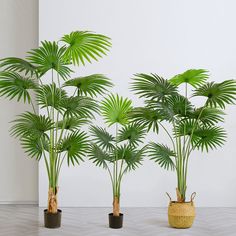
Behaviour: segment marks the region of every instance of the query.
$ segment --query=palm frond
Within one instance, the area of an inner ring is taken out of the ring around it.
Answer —
[[[29,134],[29,135],[25,136],[27,135],[24,136],[20,139],[21,143],[22,146],[25,151],[28,155],[28,156],[32,158],[36,158],[36,160],[40,160],[41,156],[43,155],[43,151],[48,150],[49,144],[48,140],[45,136],[37,137],[33,136]]]
[[[98,106],[95,100],[91,98],[87,97],[83,97],[82,96],[78,97],[68,97],[62,100],[61,104],[61,108],[64,109],[64,117],[71,117],[73,116],[87,119],[88,118],[92,118],[94,117],[93,113],[99,111]]]
[[[127,171],[130,170],[128,171],[134,170],[139,167],[142,163],[143,158],[145,154],[145,150],[144,148],[139,150],[133,147],[125,145],[118,147],[116,151],[117,159],[117,160],[121,160],[124,159],[127,165]]]
[[[169,169],[175,170],[175,165],[172,159],[174,156],[175,158],[175,154],[169,147],[165,146],[167,145],[159,144],[153,142],[151,143],[150,144],[148,150],[149,156],[151,157],[150,159],[155,161],[156,162],[162,167],[168,170]]]
[[[14,124],[11,129],[11,134],[14,136],[19,137],[30,135],[33,137],[40,137],[45,135],[47,131],[51,130],[54,126],[54,125],[50,118],[43,115],[37,115],[30,112],[26,112],[18,116],[18,118],[13,121]]]
[[[226,104],[234,104],[234,103],[236,99],[236,80],[227,80],[220,83],[216,83],[214,82],[208,83],[198,88],[194,91],[193,96],[203,96],[207,98],[206,105],[212,107],[219,107],[223,109],[224,109]]]
[[[214,149],[218,147],[216,146],[221,146],[225,143],[226,139],[227,136],[225,131],[223,128],[215,126],[207,126],[209,127],[204,126],[199,128],[194,131],[193,139],[192,140],[193,146],[201,150],[201,151],[205,150],[208,152],[209,149]]]
[[[198,119],[200,122],[201,120],[202,125],[213,125],[219,122],[223,122],[224,121],[224,117],[225,113],[219,109],[211,107],[199,107],[201,108],[194,109],[194,111],[189,113],[187,116],[192,119]]]
[[[88,156],[90,160],[92,160],[93,163],[95,163],[95,165],[100,167],[101,166],[105,169],[107,169],[107,161],[110,161],[111,158],[110,158],[109,154],[103,151],[98,145],[94,144],[92,144],[89,149]]]
[[[68,86],[72,86],[76,87],[78,92],[78,96],[85,95],[85,96],[90,95],[91,97],[95,97],[99,94],[105,94],[103,93],[109,90],[107,89],[113,85],[107,77],[101,74],[94,74],[88,76],[80,77],[66,81],[63,86],[65,87]]]
[[[168,96],[174,95],[177,91],[177,87],[169,82],[169,81],[162,78],[155,74],[147,75],[149,74],[136,74],[132,84],[132,90],[136,92],[136,94],[140,96],[141,97],[143,97],[151,99],[163,100],[164,99]]]
[[[64,119],[57,122],[55,125],[56,126],[60,129],[64,129],[72,131],[79,129],[82,126],[89,123],[89,120],[85,119],[85,118],[69,117],[64,117]]]
[[[44,41],[40,43],[43,45],[36,49],[32,49],[29,53],[28,51],[29,56],[26,58],[28,59],[30,63],[37,67],[40,76],[44,75],[47,71],[51,70],[55,70],[63,79],[65,79],[69,76],[72,71],[68,66],[68,63],[65,62],[64,57],[64,56],[66,49],[65,47],[59,47],[57,43],[48,41]]]
[[[200,124],[199,123],[196,119],[184,119],[182,120],[176,124],[176,127],[174,131],[174,135],[178,137],[186,135],[191,136],[196,129],[199,128]]]
[[[88,143],[88,137],[85,132],[79,131],[75,131],[77,132],[73,132],[63,139],[59,146],[59,152],[66,152],[67,156],[67,160],[68,166],[71,162],[74,166],[76,162],[78,164],[79,164],[79,160],[83,161],[83,157],[85,156],[88,151],[89,146]]]
[[[31,100],[31,97],[29,91],[37,88],[37,83],[35,80],[28,78],[23,77],[19,74],[15,72],[11,71],[3,71],[1,72],[0,73],[0,96],[5,96],[10,99],[17,98],[17,101],[21,100],[23,97],[23,101],[26,102],[26,100],[29,104]]]
[[[51,83],[53,84],[43,85],[41,85],[36,91],[36,99],[41,108],[50,107],[50,106],[53,107],[58,110],[62,110],[61,104],[63,100],[67,98],[67,96],[66,91],[62,89],[57,87],[55,83]]]
[[[103,149],[108,150],[112,150],[114,147],[115,138],[109,133],[108,133],[106,129],[101,127],[91,126],[90,128],[90,132],[93,138],[94,138],[93,140],[97,145]]]
[[[128,120],[128,114],[131,110],[132,109],[131,105],[132,101],[127,98],[120,97],[118,94],[116,95],[111,94],[101,102],[101,111],[106,123],[110,126],[113,124],[118,123],[122,125],[123,125],[127,124]]]
[[[151,129],[155,132],[158,133],[159,129],[158,123],[161,117],[159,117],[156,111],[150,108],[146,107],[135,107],[137,108],[133,108],[129,114],[130,119],[139,125],[145,127],[149,132]]]
[[[100,34],[96,34],[88,31],[75,31],[63,36],[64,37],[60,40],[67,44],[66,45],[66,50],[64,56],[64,60],[71,62],[71,60],[73,64],[81,65],[79,64],[85,65],[86,61],[90,63],[92,59],[97,61],[99,57],[101,57],[106,54],[106,53],[109,49],[111,46],[110,38],[106,36]]]
[[[37,67],[36,67],[27,61],[23,59],[15,57],[7,57],[9,58],[4,58],[0,60],[0,68],[3,68],[5,72],[6,71],[20,72],[24,72],[24,74],[25,76],[29,74],[32,77],[35,73],[37,76]]]
[[[141,142],[142,144],[146,131],[146,129],[142,126],[136,123],[133,123],[126,125],[122,127],[119,131],[118,136],[118,142],[127,141],[128,141],[131,146],[136,146]]]
[[[205,84],[205,83],[209,76],[207,71],[203,69],[190,69],[181,74],[179,74],[170,79],[170,81],[172,84],[177,86],[183,83],[187,83],[191,85],[196,88],[197,87],[201,86],[201,85]]]

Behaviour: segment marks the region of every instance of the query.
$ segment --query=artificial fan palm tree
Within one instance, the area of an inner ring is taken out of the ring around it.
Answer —
[[[117,217],[120,216],[120,194],[121,184],[124,174],[129,171],[136,169],[140,165],[145,153],[145,146],[140,149],[140,144],[142,141],[146,132],[143,126],[129,121],[128,115],[132,108],[131,105],[131,100],[125,98],[125,99],[117,95],[109,95],[101,104],[100,109],[105,121],[109,127],[113,125],[115,128],[115,135],[109,133],[106,129],[101,127],[91,126],[90,130],[93,137],[93,141],[90,147],[89,154],[90,159],[98,166],[101,166],[107,170],[109,174],[112,185],[113,193],[113,216]]]
[[[43,41],[40,47],[29,51],[26,59],[12,57],[1,59],[0,64],[0,95],[8,98],[30,103],[33,108],[33,112],[26,112],[20,115],[13,122],[13,126],[11,132],[14,136],[19,137],[22,146],[28,155],[40,160],[42,157],[45,163],[49,181],[48,212],[55,214],[58,212],[57,199],[59,175],[63,161],[67,159],[68,164],[72,163],[73,165],[79,162],[87,152],[88,146],[88,136],[85,132],[81,130],[82,126],[90,122],[93,117],[93,112],[98,112],[97,103],[94,98],[99,94],[103,94],[112,84],[107,77],[101,74],[96,74],[88,76],[75,78],[71,79],[72,69],[72,65],[84,65],[86,61],[90,62],[99,58],[105,55],[111,45],[110,39],[106,36],[85,31],[76,31],[64,36],[59,42],[55,42]],[[38,114],[32,102],[31,91],[36,94],[36,102],[41,108],[44,115]],[[70,85],[73,89],[73,95],[69,95],[65,89]],[[45,76],[51,77],[51,82],[46,84]],[[64,80],[63,85],[61,80]]]
[[[210,82],[206,82],[209,76],[207,71],[202,69],[192,69],[175,76],[169,80],[164,79],[155,74],[148,75],[146,74],[136,74],[132,84],[132,90],[141,97],[145,98],[145,107],[134,108],[131,114],[132,119],[140,125],[145,125],[148,130],[152,130],[158,133],[160,127],[162,127],[170,141],[171,147],[160,143],[150,143],[149,148],[149,156],[154,160],[162,167],[166,169],[172,169],[176,171],[177,175],[177,198],[178,202],[185,202],[187,185],[188,164],[191,153],[196,149],[203,151],[216,148],[224,144],[226,137],[226,133],[224,129],[216,124],[223,121],[224,109],[226,105],[233,104],[236,98],[236,80],[227,80],[220,83]],[[202,107],[195,107],[190,101],[191,98],[197,96],[204,98]],[[184,95],[181,95],[178,89],[182,83],[184,86]],[[189,85],[193,90],[192,96],[189,95]],[[173,127],[169,130],[170,125]]]

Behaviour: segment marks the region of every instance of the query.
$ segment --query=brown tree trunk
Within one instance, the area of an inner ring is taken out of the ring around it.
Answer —
[[[120,215],[120,211],[119,198],[115,196],[113,200],[113,215],[115,216],[119,216]]]
[[[185,202],[185,198],[184,200],[178,188],[176,188],[177,200],[179,202]]]
[[[56,193],[54,193],[53,188],[49,188],[48,195],[48,212],[51,213],[57,213],[58,207],[57,209],[58,201],[57,203],[57,198],[58,186],[56,189]]]

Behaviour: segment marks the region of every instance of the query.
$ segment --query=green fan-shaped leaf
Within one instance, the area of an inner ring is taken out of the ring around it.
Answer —
[[[142,164],[142,161],[145,154],[145,150],[144,148],[139,150],[135,149],[135,148],[128,145],[129,146],[125,145],[117,148],[116,153],[117,157],[116,158],[117,160],[121,160],[124,159],[127,165],[127,170],[134,170]]]
[[[110,158],[109,154],[105,152],[97,145],[96,144],[92,144],[89,149],[88,155],[89,159],[93,161],[94,164],[95,162],[95,165],[100,167],[101,166],[106,169],[107,169],[107,161],[110,161],[111,158]]]
[[[225,130],[223,128],[215,126],[207,126],[209,127],[204,126],[195,130],[192,142],[194,146],[203,151],[204,150],[206,150],[208,152],[209,149],[214,149],[218,147],[216,146],[222,146],[226,140],[227,135],[226,134]]]
[[[32,63],[35,67],[36,66],[39,72],[40,76],[44,75],[47,71],[51,70],[55,70],[63,79],[65,79],[69,76],[72,71],[68,66],[68,63],[65,62],[64,57],[64,56],[66,49],[65,47],[59,47],[57,43],[48,41],[43,41],[41,46],[36,49],[32,49],[29,53],[28,51],[29,55],[27,58],[31,64]]]
[[[66,91],[60,88],[56,87],[56,83],[52,83],[54,84],[42,85],[37,89],[36,94],[36,98],[38,102],[38,103],[42,108],[47,107],[53,107],[58,110],[60,110],[62,109],[61,104],[63,100],[67,98],[67,96]]]
[[[128,120],[128,114],[131,110],[132,108],[131,103],[133,102],[127,98],[120,97],[118,94],[116,95],[111,94],[105,99],[101,102],[101,111],[107,124],[110,126],[113,124],[118,123],[122,125],[123,125],[127,124]]]
[[[31,98],[29,91],[29,90],[36,89],[37,87],[37,82],[34,80],[29,78],[25,78],[23,77],[19,74],[15,72],[11,71],[3,71],[1,72],[0,73],[0,96],[5,96],[10,99],[17,98],[17,101],[21,100],[23,97],[23,101],[26,102],[26,100],[29,104],[31,100]]]
[[[201,120],[202,125],[213,125],[219,122],[223,122],[224,120],[223,114],[224,116],[225,114],[225,113],[219,109],[211,107],[203,107],[196,109],[192,112],[191,111],[188,115],[189,118],[198,119],[200,122]]]
[[[66,152],[67,156],[67,160],[68,166],[71,162],[74,166],[76,162],[78,164],[79,164],[79,160],[83,161],[83,157],[85,156],[88,151],[89,146],[88,143],[88,138],[85,132],[77,131],[75,132],[73,132],[63,139],[60,145],[59,150],[61,152]]]
[[[161,118],[156,111],[150,108],[146,107],[139,107],[132,109],[132,110],[129,114],[130,118],[136,123],[139,125],[145,127],[149,132],[151,129],[155,132],[158,133],[159,128],[158,123],[158,122]]]
[[[120,142],[124,141],[128,141],[131,146],[136,146],[141,142],[143,142],[143,139],[145,135],[146,131],[146,129],[142,126],[136,123],[132,123],[127,125],[126,125],[122,127],[119,131],[118,136],[118,141]]]
[[[63,129],[64,127],[64,129],[73,131],[78,129],[82,127],[81,126],[85,125],[86,124],[90,122],[87,119],[74,117],[64,117],[64,119],[60,121],[56,124],[59,129]]]
[[[169,82],[169,81],[162,78],[155,74],[147,75],[149,74],[136,74],[132,84],[132,90],[134,91],[141,97],[152,99],[162,100],[168,96],[174,95],[177,91],[177,87]]]
[[[207,97],[207,99],[206,103],[208,106],[215,107],[219,107],[223,109],[224,109],[226,104],[234,104],[234,103],[236,99],[236,80],[227,80],[220,83],[216,83],[214,82],[208,83],[196,89],[193,95],[194,96],[202,96]]]
[[[22,72],[24,72],[25,76],[29,74],[31,76],[33,76],[35,73],[37,76],[37,68],[33,65],[27,61],[23,59],[15,57],[7,57],[9,58],[4,58],[0,60],[0,68],[4,68],[4,71]]]
[[[72,86],[76,87],[78,92],[78,96],[85,95],[85,96],[89,95],[92,97],[96,96],[99,94],[104,94],[107,90],[107,89],[113,85],[108,78],[103,75],[99,74],[94,74],[92,75],[87,76],[83,77],[80,77],[66,81],[63,86]]]
[[[43,153],[43,151],[48,150],[49,145],[48,140],[45,136],[37,137],[31,135],[27,135],[23,137],[22,137],[20,141],[21,141],[21,144],[26,153],[32,158],[36,158],[36,160],[40,160],[41,157]]]
[[[54,126],[53,122],[51,121],[49,117],[34,114],[30,112],[26,112],[18,116],[20,118],[15,119],[13,122],[14,124],[11,129],[11,134],[17,137],[21,137],[25,136],[30,135],[33,137],[40,137],[45,135],[47,131],[51,130]]]
[[[170,79],[170,82],[175,85],[177,86],[183,83],[187,83],[191,85],[196,88],[197,87],[201,86],[201,85],[205,84],[205,83],[209,76],[207,71],[203,69],[190,69],[181,74],[179,74]]]
[[[150,143],[148,150],[149,155],[151,160],[153,160],[159,164],[162,167],[168,170],[169,169],[175,170],[175,165],[172,159],[174,156],[175,158],[175,153],[168,147],[166,145],[154,143],[152,143],[154,142]]]
[[[88,97],[84,97],[80,96],[82,97],[69,97],[62,100],[61,105],[61,106],[64,110],[64,117],[72,117],[72,116],[84,118],[86,119],[95,117],[94,116],[93,113],[99,111],[98,106],[94,99]]]
[[[107,130],[101,127],[91,126],[90,128],[90,132],[92,136],[95,139],[93,139],[96,144],[103,149],[110,150],[114,149],[114,145],[115,139],[112,135],[107,132]]]
[[[183,120],[179,122],[176,124],[176,128],[174,132],[176,136],[182,136],[187,135],[191,136],[193,134],[194,130],[196,130],[199,126],[199,122],[195,119],[183,119]]]
[[[64,59],[67,61],[71,62],[72,60],[73,64],[74,64],[81,65],[79,64],[85,65],[86,61],[90,63],[91,63],[92,58],[94,60],[98,60],[98,58],[104,56],[111,46],[110,38],[106,36],[100,34],[96,34],[88,31],[75,31],[68,34],[66,35],[60,40],[67,44],[66,45],[66,50],[64,55]]]

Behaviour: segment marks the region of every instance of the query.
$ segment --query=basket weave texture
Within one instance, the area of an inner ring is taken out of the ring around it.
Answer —
[[[168,218],[169,224],[171,227],[178,228],[190,228],[192,225],[194,221],[195,215],[195,207],[193,201],[189,202],[185,202],[181,203],[182,202],[177,202],[171,201],[169,205],[168,212]]]

